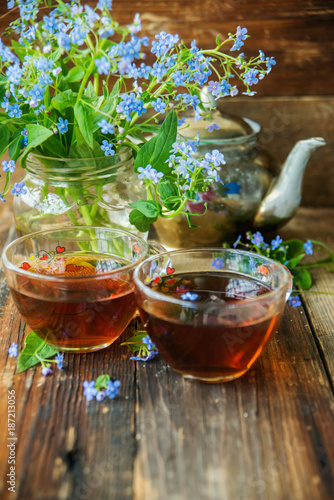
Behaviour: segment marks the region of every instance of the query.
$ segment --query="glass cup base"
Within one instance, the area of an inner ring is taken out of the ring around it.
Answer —
[[[93,352],[104,349],[110,346],[116,339],[114,339],[110,342],[108,342],[97,346],[79,347],[62,347],[49,343],[49,345],[51,345],[57,349],[61,352],[74,353],[86,353]]]
[[[196,381],[203,382],[209,384],[223,383],[235,380],[235,379],[239,378],[245,374],[248,370],[244,370],[232,375],[212,378],[213,377],[205,377],[189,375],[182,373],[184,379],[191,381]]]

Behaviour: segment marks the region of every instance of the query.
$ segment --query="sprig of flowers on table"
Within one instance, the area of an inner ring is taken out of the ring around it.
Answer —
[[[145,330],[139,330],[135,332],[135,335],[130,338],[125,342],[120,345],[125,345],[129,348],[131,352],[136,354],[135,356],[131,356],[130,359],[135,361],[139,361],[146,362],[154,358],[158,354],[158,350]]]
[[[10,358],[14,358],[18,357],[17,362],[17,373],[20,373],[32,367],[40,364],[42,368],[41,371],[44,377],[52,373],[51,364],[54,362],[59,370],[63,369],[64,354],[60,353],[56,348],[48,344],[35,334],[35,332],[31,332],[26,338],[24,348],[20,353],[18,349],[18,344],[12,342],[8,350],[8,354]],[[83,381],[83,394],[88,402],[96,398],[97,401],[102,401],[107,397],[113,400],[119,393],[119,388],[121,384],[119,380],[112,381],[108,374],[102,374],[94,381]],[[54,356],[56,357],[50,360]]]
[[[57,350],[57,349],[40,338],[35,332],[30,332],[26,338],[23,350],[19,352],[18,349],[18,345],[13,341],[8,350],[9,357],[14,358],[18,357],[17,362],[17,373],[21,373],[29,368],[40,364],[42,368],[41,373],[46,376],[52,373],[51,364],[54,363],[60,371],[63,367],[63,363],[64,355]],[[54,357],[54,359],[49,359]]]
[[[278,235],[272,240],[270,244],[265,242],[262,234],[258,231],[254,233],[250,232],[246,232],[246,243],[241,241],[242,237],[240,234],[232,247],[244,247],[248,250],[272,259],[282,264],[288,268],[292,274],[294,287],[299,287],[293,290],[294,295],[289,300],[289,306],[297,307],[302,305],[299,295],[295,295],[295,293],[316,293],[333,294],[329,292],[309,291],[313,283],[312,277],[309,270],[324,267],[330,270],[334,270],[334,253],[330,247],[324,243],[320,241],[310,239],[305,242],[299,239],[284,240]],[[317,259],[314,255],[315,247],[318,251],[325,250],[327,256]],[[305,261],[306,256],[313,256],[311,261],[309,259]]]
[[[122,383],[118,380],[112,381],[108,374],[103,374],[98,377],[95,381],[83,381],[83,387],[84,389],[83,394],[88,402],[92,401],[95,397],[97,401],[101,402],[107,397],[110,399],[114,399],[119,393],[119,388]]]
[[[211,119],[201,100],[200,91],[205,84],[214,98],[237,95],[239,83],[247,96],[255,93],[251,88],[270,71],[276,61],[259,50],[259,55],[247,59],[243,53],[235,54],[240,50],[248,36],[246,28],[240,27],[224,41],[217,35],[215,48],[202,50],[192,41],[189,48],[177,35],[160,32],[151,43],[146,36],[140,37],[141,23],[139,15],[135,15],[133,23],[127,26],[120,26],[111,16],[112,0],[98,0],[94,8],[75,0],[66,3],[61,0],[8,0],[8,9],[18,8],[20,17],[10,25],[5,35],[16,35],[8,48],[0,38],[0,156],[8,149],[10,160],[2,164],[6,176],[4,190],[0,195],[2,202],[10,189],[14,196],[26,195],[27,189],[23,182],[11,185],[10,178],[18,159],[23,169],[29,152],[53,158],[113,156],[125,147],[131,147],[137,155],[134,167],[140,179],[146,186],[149,203],[135,205],[131,216],[133,224],[140,230],[146,230],[157,217],[167,217],[186,212],[187,200],[195,200],[197,193],[208,190],[211,182],[220,181],[218,173],[225,158],[215,149],[201,158],[196,157],[197,138],[193,141],[176,140],[177,126],[182,128],[183,118],[178,118],[179,113],[189,108],[193,110],[196,120]],[[155,62],[151,65],[145,64],[145,49],[155,55]],[[207,129],[212,132],[220,126],[209,122]],[[156,135],[147,143],[147,134]],[[166,115],[165,126],[161,128],[161,121]]]

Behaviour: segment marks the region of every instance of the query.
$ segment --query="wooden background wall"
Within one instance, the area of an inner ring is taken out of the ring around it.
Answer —
[[[258,121],[263,127],[261,144],[282,162],[296,140],[318,135],[326,139],[327,146],[317,151],[310,160],[305,174],[303,204],[309,206],[334,206],[334,0],[118,0],[113,0],[114,18],[122,24],[129,24],[137,11],[141,14],[144,34],[152,37],[161,30],[178,34],[186,43],[195,38],[200,48],[212,47],[217,33],[224,35],[234,31],[238,25],[246,27],[250,36],[242,50],[248,56],[257,54],[259,49],[276,58],[277,64],[270,75],[257,85],[258,96],[226,98],[221,103],[226,111],[242,115]],[[0,33],[4,30],[10,20],[16,18],[16,12],[7,14],[6,0],[0,0]],[[97,4],[94,0],[85,2],[93,6]]]

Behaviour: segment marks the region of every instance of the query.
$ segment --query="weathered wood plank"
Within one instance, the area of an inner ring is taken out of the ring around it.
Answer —
[[[282,164],[297,140],[313,137],[323,137],[327,142],[326,146],[313,153],[306,168],[302,201],[302,205],[317,207],[334,205],[334,176],[332,172],[334,149],[334,97],[274,98],[268,98],[255,99],[237,97],[232,99],[224,99],[220,101],[220,108],[226,112],[256,120],[262,127],[262,132],[260,136],[260,145]]]
[[[334,484],[330,471],[334,464],[334,453],[330,443],[333,439],[333,396],[305,315],[302,310],[288,308],[278,334],[264,355],[250,372],[241,379],[231,383],[215,386],[185,382],[180,375],[174,373],[161,361],[138,367],[137,434],[138,450],[135,462],[135,500],[149,499],[154,500],[219,500],[223,498],[243,500],[283,500],[290,498],[301,500],[326,500],[331,498]]]
[[[334,328],[333,323],[334,299],[334,295],[327,295],[306,293],[302,295],[303,304],[305,304],[307,316],[313,330],[320,354],[322,358],[333,387],[334,387]],[[280,232],[283,236],[288,238],[292,237],[311,238],[322,242],[334,249],[334,209],[319,209],[303,208],[299,210],[298,215]],[[329,292],[334,293],[334,273],[320,269],[311,271],[314,278],[314,284],[311,290],[314,291]],[[315,258],[319,259],[325,255],[316,250],[315,255],[308,258],[311,265]]]
[[[251,37],[246,43],[245,52],[253,56],[261,49],[277,59],[278,63],[272,75],[264,80],[259,87],[262,95],[300,95],[333,94],[332,83],[327,70],[334,65],[333,42],[329,34],[334,30],[334,14],[332,2],[328,0],[311,0],[307,2],[300,0],[281,2],[277,0],[266,2],[258,0],[250,3],[246,0],[193,0],[171,1],[166,4],[165,0],[134,0],[130,2],[114,0],[113,11],[115,19],[122,24],[130,24],[136,12],[141,14],[143,22],[143,34],[152,37],[161,30],[178,34],[187,42],[196,39],[200,47],[206,48],[210,46],[219,32],[225,35],[234,31],[239,24],[246,26]],[[0,33],[7,27],[8,23],[16,18],[18,9],[7,13],[5,0],[0,5]],[[91,0],[86,2],[95,8],[96,0]]]
[[[52,376],[45,378],[39,368],[16,375],[16,360],[8,358],[7,350],[12,341],[17,342],[22,348],[25,328],[10,297],[4,294],[5,303],[0,320],[1,341],[0,352],[0,441],[2,448],[0,464],[0,495],[2,499],[35,500],[75,500],[101,498],[108,500],[129,500],[133,498],[133,464],[135,447],[134,434],[134,365],[128,358],[128,349],[119,346],[120,340],[108,349],[89,355],[65,355],[66,364],[62,371],[55,370]],[[8,470],[6,444],[8,435],[7,418],[7,391],[15,389],[16,405],[16,493],[8,492],[6,482]],[[93,402],[89,404],[83,396],[82,381],[96,379],[101,373],[109,373],[112,378],[121,380],[121,395],[112,401],[108,399],[101,403]],[[123,335],[130,335],[133,329],[131,324]]]
[[[314,154],[307,168],[304,187],[303,204],[309,206],[334,206],[334,177],[331,173],[334,150],[333,116],[334,112],[333,88],[330,68],[334,65],[333,39],[327,34],[334,31],[334,15],[332,2],[328,0],[298,0],[294,2],[273,0],[266,2],[255,1],[250,5],[247,0],[208,0],[205,4],[200,0],[170,1],[167,8],[165,0],[136,0],[129,2],[114,0],[113,10],[115,18],[124,25],[130,23],[135,12],[141,12],[143,21],[143,34],[152,37],[161,30],[176,32],[189,43],[195,37],[199,46],[206,48],[210,46],[218,32],[225,34],[234,30],[238,24],[246,25],[252,37],[246,41],[245,52],[255,56],[260,48],[277,59],[277,64],[270,75],[257,85],[258,95],[250,99],[225,99],[222,104],[226,110],[252,118],[261,123],[263,127],[262,144],[281,160],[282,162],[296,140],[312,136],[324,136],[329,144]],[[16,17],[18,10],[8,12],[4,0],[0,7],[0,34],[7,26],[9,21]],[[93,0],[88,4],[95,6],[97,1]],[[278,100],[264,96],[279,96]],[[150,55],[146,62],[153,62]],[[310,97],[297,99],[302,95]]]
[[[329,302],[322,295],[320,309],[318,299],[311,304],[305,298],[306,310],[288,308],[278,335],[258,363],[244,378],[229,384],[214,386],[188,383],[168,368],[162,360],[139,366],[137,379],[126,349],[115,345],[104,351],[90,355],[68,356],[65,370],[45,379],[39,369],[15,375],[15,360],[8,359],[7,350],[12,341],[23,343],[24,327],[0,278],[3,308],[0,318],[1,345],[0,350],[0,444],[5,450],[7,388],[15,388],[17,405],[17,495],[7,494],[5,480],[7,457],[3,452],[0,462],[0,493],[4,499],[35,500],[75,500],[99,498],[104,500],[181,499],[285,500],[290,497],[299,500],[328,500],[333,492],[333,401],[328,376],[332,373],[333,359]],[[332,209],[315,210],[303,208],[288,226],[279,232],[285,237],[295,236],[316,238],[333,244]],[[120,396],[113,401],[88,404],[82,396],[82,381],[95,378],[103,372],[122,381]],[[0,238],[4,241],[10,224],[0,227]],[[323,290],[324,276],[320,273],[316,285]],[[314,329],[315,343],[308,322],[308,316]]]

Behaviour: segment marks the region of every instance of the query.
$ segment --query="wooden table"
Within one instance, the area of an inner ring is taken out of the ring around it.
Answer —
[[[304,294],[302,308],[288,306],[278,333],[263,356],[245,376],[233,382],[213,386],[185,381],[160,359],[144,364],[130,361],[127,348],[115,344],[108,349],[88,355],[65,355],[66,367],[45,378],[39,368],[16,375],[16,361],[8,357],[8,348],[13,341],[22,346],[27,328],[14,307],[1,271],[0,277],[1,385],[0,434],[1,438],[0,495],[2,499],[37,500],[128,500],[325,500],[333,498],[334,437],[333,415],[334,363],[333,316],[334,296]],[[329,244],[334,244],[334,209],[301,209],[298,215],[281,233],[284,237],[299,236],[317,238]],[[82,381],[96,379],[103,372],[121,381],[120,395],[114,400],[87,403],[83,396]],[[7,492],[8,467],[7,391],[14,389],[16,399],[16,493]],[[1,206],[0,245],[12,236],[12,216],[5,204]],[[317,270],[314,290],[334,290],[332,275]]]

